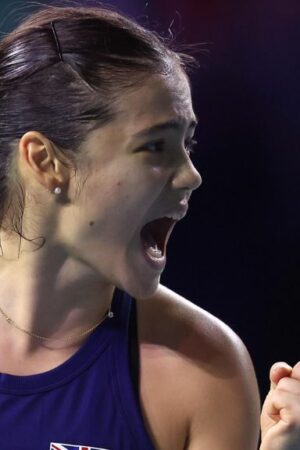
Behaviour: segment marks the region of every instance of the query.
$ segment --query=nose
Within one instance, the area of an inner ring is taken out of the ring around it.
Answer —
[[[187,158],[178,166],[176,171],[173,177],[173,187],[177,189],[183,189],[191,191],[195,190],[201,186],[202,182],[202,178],[199,172],[194,165],[191,159]]]

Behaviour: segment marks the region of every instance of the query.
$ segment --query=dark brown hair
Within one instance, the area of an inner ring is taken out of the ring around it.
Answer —
[[[107,7],[57,6],[44,6],[24,20],[11,32],[0,41],[0,228],[13,231],[26,239],[21,232],[24,203],[24,190],[14,166],[17,142],[28,130],[40,131],[60,149],[66,162],[76,169],[82,156],[80,148],[88,132],[101,126],[115,118],[114,103],[123,90],[134,88],[150,74],[158,73],[167,76],[178,68],[184,70],[195,61],[193,57],[174,51],[172,42],[162,38],[155,32],[146,29],[130,18]],[[58,40],[53,32],[51,22],[54,22]],[[61,51],[61,59],[59,53],[59,46]]]

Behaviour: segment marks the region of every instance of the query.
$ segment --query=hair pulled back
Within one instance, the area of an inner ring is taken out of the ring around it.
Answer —
[[[59,148],[66,161],[76,169],[80,162],[80,147],[88,132],[101,126],[114,119],[114,103],[122,91],[133,88],[151,74],[159,73],[168,76],[176,66],[183,67],[194,62],[194,58],[183,53],[178,53],[171,49],[171,44],[154,32],[146,29],[130,18],[106,7],[60,6],[44,6],[20,23],[15,29],[0,40],[0,229],[11,230],[26,239],[21,232],[24,207],[24,191],[14,164],[18,141],[29,129],[41,132]],[[54,22],[62,58],[60,58],[57,42],[50,23]]]

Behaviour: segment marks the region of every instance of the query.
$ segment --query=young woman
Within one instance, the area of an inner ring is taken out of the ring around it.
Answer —
[[[120,14],[104,8],[66,7],[43,7],[0,41],[0,231],[2,255],[0,264],[0,448],[7,450],[56,450],[61,449],[154,450],[255,450],[257,445],[259,422],[259,396],[253,367],[245,346],[232,330],[218,319],[161,284],[160,277],[166,263],[166,244],[176,222],[186,216],[190,194],[201,185],[201,177],[189,157],[196,124],[186,67],[193,59],[174,51],[161,38]]]

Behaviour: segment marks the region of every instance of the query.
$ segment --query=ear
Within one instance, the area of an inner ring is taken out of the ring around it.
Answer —
[[[52,142],[42,134],[35,131],[29,131],[23,135],[19,142],[19,169],[22,176],[29,181],[35,180],[38,183],[42,185],[48,190],[52,192],[56,186],[62,187],[66,184],[70,177],[70,169],[63,165],[58,152]]]

